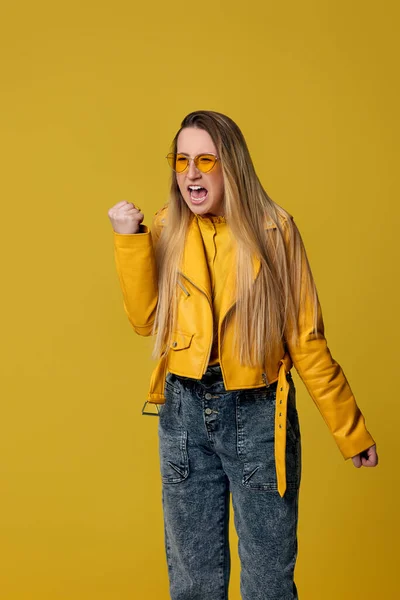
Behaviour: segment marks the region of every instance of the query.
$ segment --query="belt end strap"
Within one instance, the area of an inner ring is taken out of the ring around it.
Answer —
[[[286,378],[286,366],[284,360],[281,360],[281,365],[279,371],[276,395],[275,418],[275,438],[274,442],[275,456],[275,462],[278,492],[282,498],[285,493],[286,489],[286,429],[287,407],[287,400],[289,389],[289,384]]]

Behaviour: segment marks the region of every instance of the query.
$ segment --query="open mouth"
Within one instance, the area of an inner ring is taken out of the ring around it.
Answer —
[[[198,204],[202,202],[207,198],[208,194],[208,190],[205,188],[201,186],[195,185],[191,185],[187,187],[190,194],[192,202],[196,204]]]

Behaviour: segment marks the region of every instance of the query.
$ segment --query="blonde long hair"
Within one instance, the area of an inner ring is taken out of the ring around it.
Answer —
[[[236,311],[234,349],[241,364],[264,366],[266,358],[281,340],[298,344],[302,317],[306,311],[312,311],[312,328],[306,332],[307,337],[318,336],[318,324],[321,329],[318,295],[300,233],[291,215],[268,196],[257,175],[243,134],[234,121],[218,111],[193,111],[185,117],[172,142],[171,152],[176,152],[178,135],[183,128],[194,127],[207,131],[216,146],[222,169],[224,184],[224,206],[225,218],[237,247],[236,280],[236,302],[225,321]],[[157,241],[155,254],[158,274],[158,300],[152,334],[156,336],[152,357],[156,359],[168,351],[170,337],[176,325],[179,270],[185,243],[186,233],[194,216],[181,195],[174,172],[172,172],[168,208],[168,222]],[[252,258],[253,252],[261,261],[260,271],[254,282]],[[265,229],[265,218],[274,223],[276,228]],[[307,291],[307,295],[301,296],[301,288]]]

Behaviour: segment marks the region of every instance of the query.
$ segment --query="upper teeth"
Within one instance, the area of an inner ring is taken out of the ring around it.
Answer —
[[[202,189],[202,186],[189,186],[189,189],[195,190],[196,189]]]

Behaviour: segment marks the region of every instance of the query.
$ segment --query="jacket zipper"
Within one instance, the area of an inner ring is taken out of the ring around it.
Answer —
[[[190,293],[189,292],[180,280],[178,280],[178,284],[186,295],[186,296],[190,296]]]
[[[266,387],[268,388],[270,385],[268,381],[267,376],[265,372],[263,372],[262,375],[262,377],[264,381]]]

